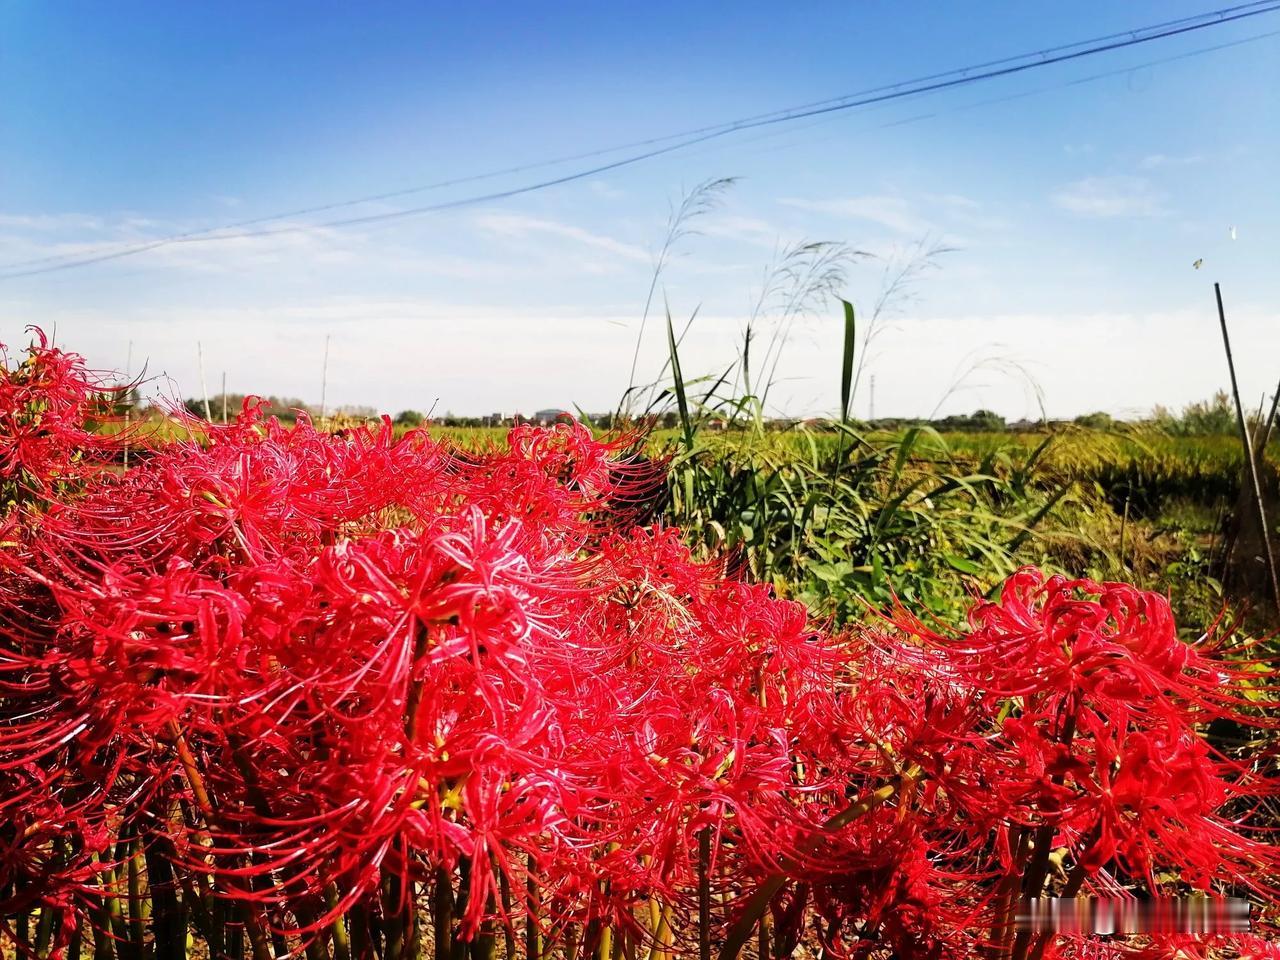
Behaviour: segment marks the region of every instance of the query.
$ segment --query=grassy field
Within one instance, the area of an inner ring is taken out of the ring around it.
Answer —
[[[781,593],[803,599],[821,614],[845,621],[899,597],[945,616],[959,615],[971,590],[985,592],[1016,567],[1027,564],[1100,579],[1124,579],[1170,594],[1186,631],[1196,634],[1227,605],[1249,609],[1257,598],[1235,585],[1228,547],[1243,467],[1238,439],[1229,435],[1182,437],[1140,428],[1106,431],[1068,427],[1037,433],[939,433],[924,429],[896,432],[804,429],[775,432],[696,430],[691,449],[677,430],[652,433],[645,452],[673,458],[663,519],[680,525],[708,552],[725,553],[746,565],[751,576],[771,581]],[[430,427],[429,433],[469,449],[503,444],[505,430]]]

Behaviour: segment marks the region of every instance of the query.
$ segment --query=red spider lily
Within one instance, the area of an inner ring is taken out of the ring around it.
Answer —
[[[966,808],[954,821],[975,842],[994,829],[1001,840],[995,849],[1002,869],[1023,875],[1021,894],[1036,896],[1046,879],[1050,850],[1060,849],[1075,859],[1070,891],[1105,888],[1106,867],[1140,878],[1153,893],[1170,873],[1201,890],[1219,883],[1272,899],[1280,861],[1266,834],[1248,826],[1247,808],[1274,795],[1275,785],[1261,762],[1227,757],[1206,742],[1204,727],[1211,720],[1229,719],[1248,726],[1268,725],[1259,708],[1268,705],[1270,671],[1247,659],[1231,659],[1225,645],[1207,640],[1193,646],[1178,640],[1165,600],[1125,585],[1048,578],[1028,569],[1009,581],[998,602],[978,604],[971,616],[971,630],[960,635],[934,631],[905,614],[896,618],[914,645],[912,660],[944,659],[945,674],[1001,722],[975,725],[984,738],[927,747],[920,761],[949,799]]]
[[[35,338],[23,361],[15,365],[5,356],[0,356],[0,490],[4,500],[20,499],[24,495],[45,498],[63,486],[94,474],[121,449],[128,439],[127,432],[109,433],[93,427],[117,420],[112,410],[116,399],[129,389],[110,383],[106,378],[88,371],[79,356],[51,346],[42,331],[34,330]]]

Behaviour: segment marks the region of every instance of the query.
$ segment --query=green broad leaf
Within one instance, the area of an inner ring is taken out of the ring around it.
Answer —
[[[982,567],[977,563],[972,560],[952,554],[945,554],[943,558],[953,569],[966,574],[976,575],[982,573]]]
[[[834,583],[842,581],[846,571],[833,565],[825,564],[811,564],[809,567],[809,572],[818,579],[830,583]]]

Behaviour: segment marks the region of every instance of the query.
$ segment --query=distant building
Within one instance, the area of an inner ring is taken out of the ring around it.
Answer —
[[[559,421],[561,417],[573,418],[572,414],[564,410],[553,408],[549,408],[536,411],[532,418],[534,422],[544,426],[553,424]]]

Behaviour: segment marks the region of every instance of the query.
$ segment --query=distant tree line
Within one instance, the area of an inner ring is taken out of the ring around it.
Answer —
[[[929,426],[941,432],[1002,432],[1009,428],[1004,417],[990,410],[980,409],[971,414],[953,415],[934,420],[918,419],[882,418],[872,421],[869,425],[876,429],[898,429],[911,426]]]
[[[1148,416],[1130,422],[1101,411],[1084,414],[1067,421],[1053,420],[1052,425],[1072,424],[1090,429],[1109,430],[1127,423],[1136,423],[1178,436],[1234,434],[1238,428],[1233,400],[1224,390],[1209,399],[1186,404],[1178,413],[1158,404]],[[926,425],[941,432],[984,433],[1031,430],[1041,423],[1025,420],[1010,422],[993,410],[979,409],[969,414],[954,414],[931,420],[920,418],[878,418],[872,421],[854,421],[862,429],[896,430]],[[538,422],[531,416],[491,414],[482,416],[457,415],[451,412],[433,416],[407,408],[394,415],[393,422],[399,427],[412,429],[427,425],[464,428],[510,426],[514,421]],[[299,399],[273,396],[256,397],[264,403],[264,413],[286,423],[295,423],[300,412],[316,417],[319,409]],[[120,394],[101,394],[103,416],[122,416],[129,410],[140,411],[144,406],[136,388]],[[209,397],[208,412],[213,420],[232,419],[241,412],[246,395],[234,393]],[[764,422],[767,430],[786,430],[802,425],[818,427],[827,422],[820,418],[807,419],[777,418]],[[366,406],[343,406],[325,412],[329,414],[369,420],[379,416],[375,408]],[[677,412],[669,411],[646,418],[649,425],[657,429],[674,429],[680,425]],[[205,417],[206,409],[204,398],[186,398],[181,405],[194,416]],[[612,424],[612,414],[593,414],[588,419],[593,427],[608,429]],[[710,421],[712,429],[730,427],[725,421]],[[1251,424],[1259,418],[1256,411],[1248,412]]]
[[[1178,414],[1165,406],[1157,405],[1148,416],[1130,420],[1118,419],[1101,410],[1077,416],[1069,422],[1077,426],[1098,430],[1110,430],[1125,424],[1135,424],[1153,428],[1174,436],[1198,436],[1236,434],[1238,427],[1235,406],[1229,394],[1220,390],[1212,398],[1187,404]],[[935,420],[876,420],[870,426],[884,429],[926,425],[942,432],[996,432],[1027,429],[1035,425],[1027,421],[1009,423],[1000,415],[988,410],[979,410],[969,415],[953,415]],[[1249,411],[1246,417],[1251,425],[1256,425],[1260,414],[1265,417],[1267,411]],[[1057,426],[1069,421],[1051,421]]]

